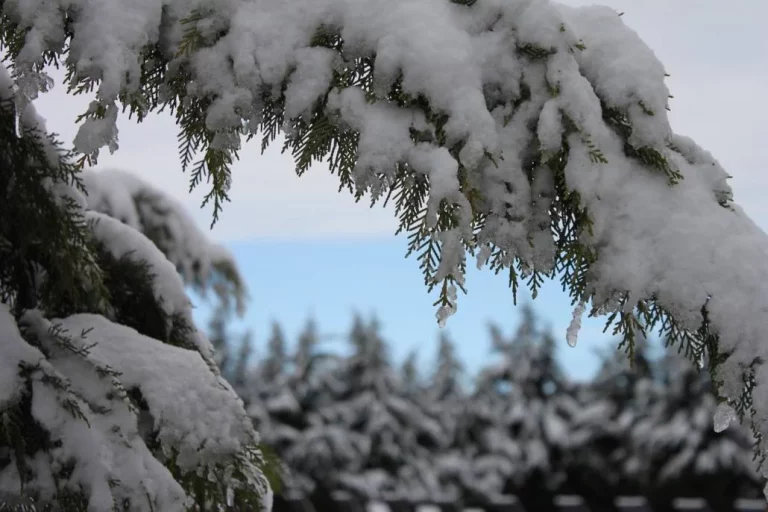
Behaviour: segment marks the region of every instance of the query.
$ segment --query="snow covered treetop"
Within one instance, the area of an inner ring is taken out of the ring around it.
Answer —
[[[169,107],[179,123],[182,166],[192,168],[193,185],[207,178],[213,186],[208,197],[217,215],[230,185],[229,167],[243,138],[261,134],[265,147],[283,130],[300,174],[314,161],[326,159],[343,186],[358,195],[394,201],[401,224],[422,267],[428,289],[439,289],[438,318],[442,322],[457,308],[457,287],[463,289],[467,251],[497,272],[506,271],[514,290],[522,279],[535,293],[543,279],[558,274],[577,305],[591,303],[591,314],[605,314],[631,348],[636,333],[658,328],[698,360],[708,355],[721,397],[762,433],[768,432],[768,346],[763,339],[768,329],[768,238],[732,201],[727,174],[709,153],[671,129],[666,112],[668,96],[663,65],[614,10],[603,7],[570,8],[547,0],[99,0],[5,0],[2,35],[20,87],[30,99],[52,84],[43,71],[45,63],[66,62],[68,88],[77,94],[97,91],[74,143],[84,163],[92,162],[103,145],[116,150],[119,103],[141,118],[148,111]]]

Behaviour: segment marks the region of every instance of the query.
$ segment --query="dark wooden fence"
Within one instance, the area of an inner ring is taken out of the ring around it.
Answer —
[[[451,503],[414,503],[398,500],[363,502],[343,492],[337,492],[332,496],[333,508],[324,507],[321,511],[306,499],[285,497],[277,497],[272,512],[539,512],[526,509],[517,497],[509,496],[486,505],[478,506],[462,506]],[[581,496],[560,495],[554,497],[554,504],[558,512],[605,512],[600,508],[591,507]],[[614,499],[613,508],[619,512],[655,512],[647,499],[640,496],[621,496]],[[721,512],[710,507],[705,500],[698,498],[677,498],[670,505],[675,512]],[[732,510],[736,512],[768,512],[768,503],[763,499],[739,499],[733,505]]]

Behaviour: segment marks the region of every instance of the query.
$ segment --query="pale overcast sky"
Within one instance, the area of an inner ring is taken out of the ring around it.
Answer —
[[[673,128],[679,133],[690,136],[715,155],[732,175],[736,201],[764,228],[768,227],[768,203],[764,199],[764,192],[768,187],[768,156],[764,124],[768,111],[768,40],[764,24],[768,16],[768,0],[608,0],[601,2],[623,13],[625,22],[636,30],[658,55],[671,75],[668,84],[673,95],[671,118]],[[337,193],[337,179],[319,165],[300,179],[293,174],[291,155],[281,155],[277,143],[262,157],[255,142],[245,147],[234,169],[232,200],[214,231],[215,238],[230,241],[257,238],[347,238],[389,236],[396,227],[392,214],[377,208],[370,210],[362,204],[355,204],[349,195]],[[177,197],[196,210],[203,192],[187,194],[187,177],[179,171],[174,119],[165,114],[152,117],[141,125],[124,118],[119,121],[120,150],[112,156],[105,151],[100,161],[100,167],[113,166],[133,171]],[[49,128],[59,132],[68,143],[74,138],[76,115],[84,110],[88,99],[67,97],[61,86],[38,100],[38,109],[48,120]],[[198,219],[207,224],[209,213],[196,211]],[[567,0],[572,5],[590,4],[595,2],[580,0]]]
[[[396,359],[417,348],[423,361],[432,354],[437,329],[432,298],[425,292],[415,259],[403,260],[404,238],[393,238],[396,223],[391,212],[354,203],[348,193],[337,193],[338,181],[322,165],[310,170],[303,178],[295,177],[290,156],[281,154],[277,143],[262,157],[257,143],[246,146],[235,169],[231,199],[212,235],[232,248],[252,292],[252,301],[243,326],[254,329],[257,348],[262,345],[272,319],[280,319],[292,339],[309,313],[317,317],[324,332],[340,332],[347,328],[353,311],[378,313],[384,327],[383,333],[390,342]],[[653,48],[670,74],[672,127],[679,133],[689,136],[715,155],[731,175],[736,201],[764,230],[768,230],[768,157],[765,121],[768,117],[768,34],[764,25],[768,15],[768,0],[607,0],[602,2],[624,13],[624,20]],[[138,125],[126,119],[120,119],[120,150],[112,156],[105,152],[99,164],[130,170],[183,201],[207,227],[211,212],[198,209],[203,190],[188,195],[187,178],[179,168],[174,120],[163,114]],[[488,360],[486,323],[493,320],[509,330],[515,315],[505,280],[470,268],[468,278],[469,296],[460,298],[458,313],[448,321],[448,330],[458,344],[458,354],[471,371]],[[592,320],[584,322],[578,346],[571,350],[562,339],[560,353],[568,371],[575,377],[588,377],[598,365],[592,350],[615,343],[601,332],[602,323]],[[59,87],[38,101],[38,109],[48,120],[49,126],[70,143],[75,133],[74,118],[86,108],[88,99],[67,97]],[[535,304],[561,337],[572,317],[569,302],[556,283],[549,283]],[[581,0],[568,0],[573,5],[594,3]]]

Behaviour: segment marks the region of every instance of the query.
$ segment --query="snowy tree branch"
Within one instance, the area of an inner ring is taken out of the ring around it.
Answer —
[[[326,159],[345,187],[375,200],[393,197],[430,289],[437,286],[440,322],[456,310],[457,287],[463,289],[466,252],[508,274],[513,288],[523,279],[535,293],[543,278],[560,274],[575,303],[591,301],[593,315],[605,314],[631,348],[636,332],[660,328],[673,342],[685,344],[692,357],[709,359],[722,397],[754,420],[758,433],[768,432],[768,350],[763,336],[768,330],[768,238],[732,201],[726,173],[709,153],[671,129],[666,112],[669,94],[662,65],[634,31],[625,26],[616,12],[604,7],[569,8],[546,0],[488,0],[471,3],[442,0],[224,0],[61,1],[8,0],[4,3],[3,40],[14,63],[17,83],[30,99],[50,85],[42,65],[66,59],[68,87],[75,92],[97,91],[75,141],[84,163],[96,159],[100,147],[116,148],[118,103],[139,116],[168,106],[179,122],[182,165],[192,168],[193,186],[208,178],[213,185],[208,197],[217,216],[230,186],[229,170],[243,137],[261,134],[265,146],[282,130],[301,173],[313,161]]]

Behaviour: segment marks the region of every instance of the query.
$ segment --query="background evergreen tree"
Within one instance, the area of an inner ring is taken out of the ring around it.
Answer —
[[[217,307],[209,320],[207,334],[214,350],[214,359],[222,374],[230,383],[232,358],[231,351],[231,342],[227,328],[230,319],[227,311],[221,307]]]
[[[377,319],[373,318],[367,321],[355,315],[348,337],[351,350],[350,355],[342,360],[335,373],[340,386],[326,417],[330,421],[334,416],[350,431],[361,435],[366,441],[365,450],[358,454],[360,467],[351,467],[342,473],[340,479],[343,484],[357,490],[365,489],[366,494],[376,496],[393,492],[395,488],[395,475],[404,462],[410,434],[406,416],[408,410],[391,409],[392,404],[401,405],[399,401],[402,394],[401,382],[390,364],[387,347],[380,334],[380,327]]]
[[[676,496],[694,496],[706,498],[713,509],[729,512],[733,509],[734,496],[759,496],[759,479],[756,470],[757,466],[750,453],[753,439],[749,432],[738,425],[732,425],[722,432],[716,432],[711,420],[718,406],[710,379],[681,354],[670,350],[658,362],[658,382],[646,411],[631,430],[634,455],[641,462],[647,487],[660,502],[655,509],[670,510],[669,501]]]
[[[646,474],[645,454],[631,443],[633,429],[649,414],[649,408],[658,391],[655,361],[651,359],[649,341],[640,338],[635,345],[631,362],[622,351],[608,349],[601,352],[601,365],[595,377],[577,388],[578,408],[572,419],[570,436],[571,446],[567,459],[568,479],[564,489],[571,493],[580,494],[609,511],[616,495],[643,495],[649,489],[643,484]]]
[[[362,496],[375,497],[392,496],[399,492],[425,492],[422,485],[414,487],[411,481],[398,479],[430,447],[435,447],[440,436],[439,426],[424,413],[414,397],[407,395],[398,374],[390,365],[385,343],[380,334],[378,322],[374,319],[366,322],[356,315],[349,333],[350,355],[339,360],[337,365],[329,368],[326,401],[320,401],[313,416],[312,435],[316,443],[322,437],[334,459],[343,461],[342,465],[335,466],[338,472],[332,477],[335,482],[323,481],[326,488],[334,484]],[[326,479],[329,475],[326,467],[323,473]],[[409,484],[406,490],[402,484]]]
[[[333,509],[332,490],[350,490],[361,500],[403,500],[413,503],[488,504],[503,494],[516,494],[535,510],[547,510],[555,493],[582,495],[593,509],[611,512],[618,495],[646,495],[656,510],[669,510],[671,497],[707,495],[717,510],[729,510],[736,499],[756,493],[757,472],[749,465],[751,448],[744,431],[731,427],[724,436],[713,432],[711,424],[695,423],[714,414],[715,401],[706,384],[690,377],[700,376],[694,368],[676,368],[684,359],[653,360],[649,342],[637,339],[631,365],[620,351],[604,351],[602,366],[593,380],[575,385],[565,379],[554,357],[553,339],[533,311],[529,311],[509,338],[497,328],[491,328],[491,341],[501,359],[491,360],[481,371],[474,390],[467,394],[459,381],[461,365],[455,360],[450,337],[439,337],[434,372],[418,386],[407,386],[402,370],[391,367],[377,322],[355,318],[348,338],[352,349],[347,357],[325,357],[308,372],[291,373],[303,365],[267,364],[271,361],[305,360],[320,337],[313,321],[303,331],[304,343],[288,358],[280,329],[275,327],[270,343],[272,355],[261,359],[259,367],[283,368],[271,374],[271,382],[281,382],[277,395],[289,398],[296,408],[261,407],[265,416],[254,417],[268,445],[271,441],[284,465],[285,495],[309,497],[317,509]],[[286,503],[277,498],[275,512],[286,511]],[[250,384],[262,393],[270,382]],[[713,478],[723,484],[701,491]],[[375,444],[389,443],[381,451]],[[264,393],[264,403],[274,398]],[[259,409],[255,400],[249,410]]]
[[[420,373],[418,367],[417,356],[415,351],[411,351],[406,357],[401,366],[400,373],[400,379],[406,394],[415,398],[420,398],[423,390],[423,385]]]
[[[464,376],[464,369],[455,352],[455,346],[453,341],[446,332],[440,331],[438,338],[438,347],[434,369],[428,391],[430,398],[436,401],[450,401],[460,399],[465,393],[465,388],[462,384],[462,380]]]
[[[483,435],[486,453],[503,454],[506,460],[498,467],[504,471],[500,493],[519,495],[530,509],[547,510],[552,507],[551,498],[561,487],[566,477],[564,459],[570,444],[569,430],[572,418],[578,407],[572,394],[572,389],[555,357],[554,339],[550,331],[541,329],[537,316],[530,305],[523,305],[520,322],[513,336],[507,340],[496,326],[490,328],[493,350],[502,357],[498,362],[484,368],[479,377],[476,393],[492,397],[491,403],[480,405],[486,415],[496,416]]]
[[[250,332],[246,332],[241,336],[232,366],[231,371],[231,375],[228,379],[236,393],[244,400],[246,407],[248,404],[244,397],[247,397],[250,386],[250,380],[253,374],[250,370],[251,362],[251,356],[253,351],[252,342],[252,336]]]
[[[306,494],[313,486],[312,482],[297,471],[294,464],[287,464],[284,458],[290,447],[299,442],[302,430],[305,426],[305,414],[299,401],[298,381],[292,378],[290,363],[291,357],[288,353],[287,345],[282,328],[277,322],[273,322],[264,354],[252,368],[246,380],[247,386],[243,393],[248,407],[248,412],[263,439],[264,444],[272,450],[280,461],[281,492],[288,495],[297,494]]]
[[[469,461],[465,460],[464,448],[457,443],[458,429],[462,418],[468,391],[465,379],[464,368],[456,356],[454,342],[444,330],[438,334],[437,348],[429,381],[425,384],[425,410],[440,423],[444,437],[433,454],[432,464],[434,468],[435,477],[442,487],[442,492],[446,499],[453,497],[463,498],[464,481],[471,479],[466,470],[469,466]]]
[[[277,322],[273,322],[271,326],[271,331],[267,343],[267,349],[265,354],[260,360],[259,373],[264,383],[281,383],[286,374],[288,359],[285,336],[281,326]]]

